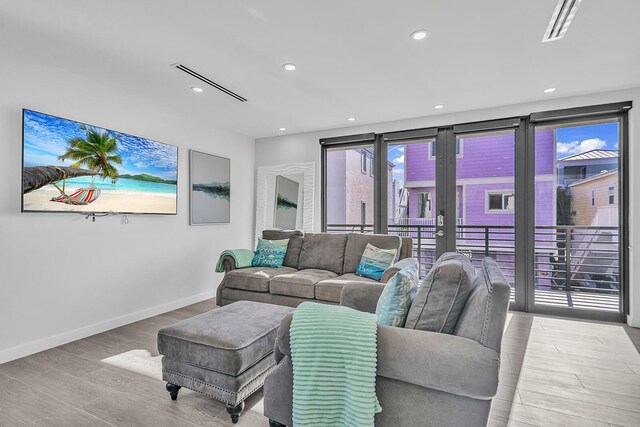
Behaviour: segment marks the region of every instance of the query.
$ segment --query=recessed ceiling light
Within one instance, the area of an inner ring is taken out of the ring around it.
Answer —
[[[277,130],[282,131],[286,131],[286,128],[282,127],[281,127]]]
[[[444,105],[440,104],[436,105],[433,107],[436,109],[440,109],[444,108]]]
[[[544,90],[544,93],[551,93],[557,90],[556,89],[555,87],[550,87],[552,88],[548,88]]]
[[[355,121],[355,118],[353,117],[351,117],[346,120],[350,121]]]
[[[296,65],[291,63],[286,63],[282,65],[283,68],[288,71],[294,71],[296,69]]]
[[[198,87],[191,87],[192,91],[199,93],[202,93],[204,90],[202,88]]]
[[[411,34],[411,38],[415,40],[422,40],[428,37],[429,33],[427,30],[417,30],[412,33]]]

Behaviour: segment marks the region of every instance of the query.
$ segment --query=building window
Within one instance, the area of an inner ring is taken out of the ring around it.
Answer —
[[[372,157],[370,160],[370,176],[374,177],[374,160]]]
[[[367,213],[366,208],[367,210],[366,203],[367,202],[362,201],[361,204],[361,224],[366,224]]]
[[[436,156],[436,149],[437,145],[435,140],[429,144],[429,151],[428,156],[429,160],[435,160]],[[456,142],[456,157],[461,158],[463,155],[463,140],[457,137]]]
[[[487,212],[494,212],[511,211],[515,209],[515,195],[513,191],[509,190],[507,191],[493,191],[487,192]]]
[[[418,218],[431,218],[431,192],[421,192],[417,194],[418,198]]]
[[[591,193],[591,206],[595,206],[595,190],[592,190]]]
[[[613,205],[615,202],[615,188],[612,186],[611,185],[608,189],[608,201],[609,205]]]
[[[364,151],[361,151],[361,172],[364,174],[368,173],[367,172],[368,161],[366,151],[362,150]]]

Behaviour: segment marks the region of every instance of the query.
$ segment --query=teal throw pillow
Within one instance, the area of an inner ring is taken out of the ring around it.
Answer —
[[[418,286],[418,267],[414,264],[399,271],[388,281],[383,290],[377,304],[375,314],[379,325],[399,327],[403,327],[404,325],[415,294]]]
[[[289,241],[289,239],[277,240],[273,240],[259,239],[257,246],[256,251],[251,263],[252,267],[282,267],[286,253]]]
[[[385,270],[392,265],[396,258],[397,249],[381,249],[374,246],[369,243],[366,247],[355,273],[360,276],[369,278],[380,281]]]

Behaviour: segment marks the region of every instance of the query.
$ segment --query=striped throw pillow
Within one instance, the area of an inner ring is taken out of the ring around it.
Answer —
[[[355,273],[360,276],[369,278],[380,281],[383,273],[394,261],[397,253],[397,249],[380,249],[368,243],[365,249],[359,264],[358,265]]]

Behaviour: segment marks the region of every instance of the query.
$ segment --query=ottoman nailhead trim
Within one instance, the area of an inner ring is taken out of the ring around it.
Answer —
[[[225,401],[223,403],[234,404],[233,400],[236,400],[235,405],[243,401],[252,394],[264,385],[264,381],[258,381],[264,374],[275,369],[278,365],[273,365],[268,368],[256,376],[253,380],[249,381],[246,385],[236,392],[232,392],[221,387],[212,384],[206,383],[200,380],[178,373],[163,368],[163,374],[166,373],[172,375],[191,381],[204,385],[205,387],[209,387],[231,395],[234,399],[230,401]],[[217,400],[221,400],[220,398],[199,390],[192,390],[199,393],[200,393]],[[247,388],[257,381],[258,385],[254,386],[251,390],[247,392]],[[163,380],[167,380],[163,375]]]

